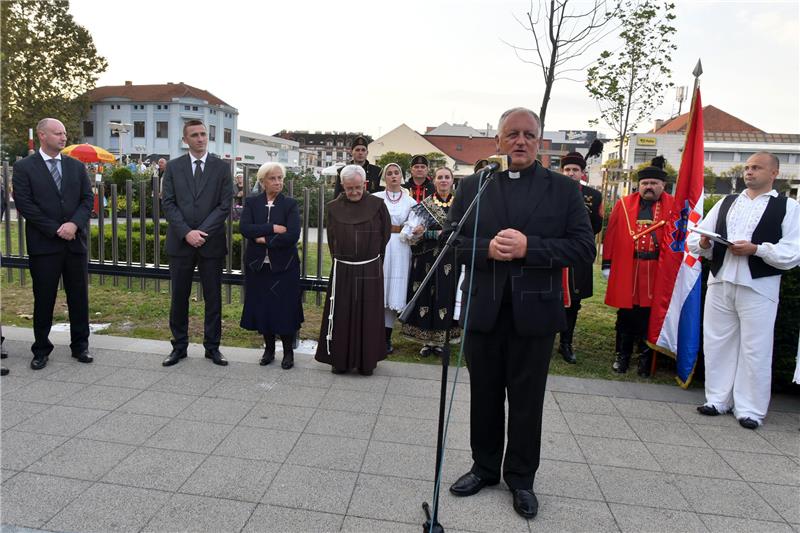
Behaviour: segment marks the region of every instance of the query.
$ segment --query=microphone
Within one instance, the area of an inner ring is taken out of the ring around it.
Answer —
[[[506,155],[501,154],[488,157],[489,164],[481,170],[487,174],[491,174],[499,171],[500,172],[508,170],[509,162],[509,157]]]

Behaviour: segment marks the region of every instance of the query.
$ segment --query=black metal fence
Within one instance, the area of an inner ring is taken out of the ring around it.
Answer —
[[[100,285],[110,283],[118,287],[123,279],[127,289],[137,284],[146,291],[148,279],[156,280],[151,285],[160,292],[162,280],[169,280],[168,259],[162,256],[165,222],[161,215],[159,179],[155,177],[150,180],[135,182],[127,180],[123,192],[114,184],[97,183],[89,237],[89,277],[97,276]],[[324,238],[325,183],[319,183],[317,190],[305,187],[300,191],[302,208],[301,259],[301,289],[315,292],[317,306],[321,303],[321,293],[326,290],[328,279],[323,274],[326,246]],[[3,221],[3,254],[2,263],[7,281],[25,285],[28,267],[28,258],[25,245],[25,221],[11,204],[11,166],[5,161],[2,166],[3,204],[7,207]],[[226,225],[228,252],[223,273],[223,293],[226,303],[231,303],[234,286],[243,291],[245,256],[247,241],[234,231],[239,222],[234,220],[235,198]],[[312,201],[315,205],[316,229],[310,232]],[[286,186],[288,196],[294,197],[294,181],[288,180]],[[198,283],[195,290],[198,300],[203,297]],[[314,254],[309,253],[309,244],[316,244]],[[133,213],[138,202],[138,217]],[[194,281],[199,282],[199,276],[196,272]],[[313,240],[309,239],[311,232],[315,233]],[[313,260],[315,268],[308,267]]]

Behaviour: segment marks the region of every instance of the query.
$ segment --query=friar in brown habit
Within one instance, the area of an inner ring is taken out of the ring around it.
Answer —
[[[371,375],[378,362],[386,357],[383,315],[384,301],[382,262],[386,246],[391,234],[391,222],[389,213],[382,200],[365,192],[366,175],[359,165],[348,165],[342,169],[341,178],[344,192],[327,204],[327,235],[329,248],[334,262],[332,268],[315,360],[332,365],[332,373],[342,373],[355,369],[362,375]]]

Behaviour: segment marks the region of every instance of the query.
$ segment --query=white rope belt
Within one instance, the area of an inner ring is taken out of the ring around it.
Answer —
[[[379,255],[372,259],[363,261],[347,261],[334,258],[333,271],[331,281],[331,292],[328,321],[329,319],[326,341],[327,351],[330,355],[330,345],[333,335],[333,325],[335,305],[335,297],[337,277],[337,265],[340,263],[351,266],[356,266],[368,264],[379,259],[381,255]]]

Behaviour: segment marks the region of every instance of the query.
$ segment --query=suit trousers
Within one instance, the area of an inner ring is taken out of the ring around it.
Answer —
[[[510,488],[532,489],[535,475],[539,465],[543,403],[551,353],[555,336],[521,336],[516,333],[513,323],[513,311],[510,305],[504,304],[499,312],[494,331],[488,333],[466,332],[464,348],[470,379],[470,438],[473,461],[472,472],[485,480],[499,481],[502,465],[503,479]],[[508,398],[508,440],[504,460],[505,406],[506,394]]]
[[[52,326],[55,303],[58,291],[59,281],[62,277],[67,300],[71,339],[70,348],[73,355],[88,349],[89,329],[88,288],[88,257],[86,253],[80,254],[71,253],[66,248],[59,253],[29,256],[29,263],[33,286],[34,304],[33,326],[35,339],[31,349],[35,356],[47,356],[53,351],[53,345],[49,340],[49,334]]]
[[[170,314],[170,328],[173,336],[172,343],[174,349],[186,350],[189,342],[188,329],[188,313],[195,266],[198,268],[205,306],[204,323],[204,337],[203,344],[206,349],[214,349],[219,347],[221,338],[221,282],[224,256],[216,257],[203,257],[196,251],[193,255],[185,256],[170,256],[169,261],[170,278],[172,288]]]
[[[746,286],[723,282],[708,285],[705,303],[703,323],[703,348],[705,360],[705,385],[706,405],[713,405],[721,414],[732,409],[737,419],[748,417],[761,423],[766,416],[771,394],[771,373],[773,352],[774,325],[777,312],[777,304]]]

